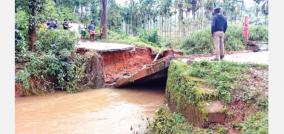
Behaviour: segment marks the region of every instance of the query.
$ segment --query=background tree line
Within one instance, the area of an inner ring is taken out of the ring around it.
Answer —
[[[22,24],[16,23],[16,29],[25,30],[29,33],[30,49],[34,49],[33,45],[35,40],[36,27],[41,23],[51,18],[59,20],[61,23],[65,18],[80,23],[88,24],[91,20],[95,20],[95,25],[101,28],[104,39],[107,35],[106,29],[112,30],[118,32],[123,32],[129,35],[137,35],[143,31],[150,32],[156,30],[161,39],[166,41],[175,38],[181,38],[188,34],[188,33],[207,28],[210,24],[213,9],[217,6],[222,7],[225,15],[228,19],[230,23],[241,23],[244,15],[249,15],[251,24],[268,24],[268,0],[254,0],[254,4],[249,8],[246,7],[244,0],[227,0],[223,1],[217,0],[130,0],[124,5],[118,5],[115,0],[30,0],[32,1],[24,0],[16,0],[16,15],[24,19],[28,19],[28,26],[26,23]]]

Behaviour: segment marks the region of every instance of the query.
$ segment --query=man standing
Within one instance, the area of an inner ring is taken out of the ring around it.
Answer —
[[[249,29],[248,16],[246,16],[244,17],[243,30],[243,34],[245,45],[249,44],[248,43],[249,37]]]
[[[94,20],[91,20],[91,22],[89,26],[88,27],[89,32],[90,36],[90,40],[93,41],[94,41],[95,31],[95,29]]]
[[[221,8],[215,8],[214,11],[213,15],[213,19],[211,28],[211,32],[213,39],[213,40],[215,47],[215,52],[216,56],[215,60],[219,60],[224,58],[224,41],[225,33],[227,29],[227,19],[223,16],[221,12]]]
[[[81,40],[84,41],[86,40],[86,36],[85,38],[86,34],[86,30],[84,25],[82,23],[80,26]]]

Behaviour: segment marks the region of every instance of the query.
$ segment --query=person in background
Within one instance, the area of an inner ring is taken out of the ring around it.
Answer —
[[[224,58],[224,43],[225,33],[227,29],[227,20],[223,15],[221,12],[221,8],[219,7],[214,9],[213,18],[211,26],[211,32],[213,39],[214,44],[215,46],[215,50],[216,58],[213,60],[219,60]]]
[[[90,40],[93,41],[94,41],[95,31],[95,25],[93,20],[91,20],[91,22],[89,26],[88,25],[88,29],[90,34]]]
[[[52,29],[53,28],[52,24],[53,26],[52,21],[53,20],[49,20],[48,19],[47,24],[48,29]]]
[[[69,24],[67,20],[68,19],[64,19],[63,25],[63,29],[66,30],[67,30],[72,26],[69,26]]]
[[[85,38],[86,34],[86,30],[84,25],[82,23],[80,26],[81,40],[84,41],[86,40],[86,36]]]
[[[245,16],[244,18],[243,29],[243,33],[244,41],[246,45],[248,44],[249,36],[249,27],[248,16]]]
[[[57,20],[52,19],[47,22],[48,29],[56,29],[58,26]]]

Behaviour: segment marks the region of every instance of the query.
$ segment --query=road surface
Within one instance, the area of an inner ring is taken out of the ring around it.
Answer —
[[[268,59],[268,57],[269,51],[263,51],[259,52],[253,52],[245,53],[241,53],[226,55],[225,56],[223,60],[226,61],[237,62],[242,63],[246,63],[263,64],[267,64],[267,65],[269,64]],[[210,60],[214,58],[212,55],[211,57],[198,58],[194,60],[196,61],[205,60]]]

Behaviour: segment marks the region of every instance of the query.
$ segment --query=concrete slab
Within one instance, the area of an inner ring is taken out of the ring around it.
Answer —
[[[244,53],[233,54],[225,55],[224,59],[222,60],[227,61],[243,63],[247,63],[264,64],[268,64],[266,65],[270,64],[268,62],[268,57],[269,51],[262,51],[258,52],[254,52]],[[203,57],[194,59],[194,61],[208,60],[212,60],[215,58],[212,56],[210,57]]]
[[[82,42],[80,41],[76,47],[77,48],[91,49],[94,50],[101,52],[120,51],[118,50],[130,50],[134,48],[136,46],[123,44],[117,43],[113,43],[99,42],[95,42],[97,41],[93,42],[88,41]]]
[[[158,61],[154,62],[153,64],[149,64],[143,67],[142,69],[135,73],[129,76],[121,78],[116,81],[115,87],[119,87],[119,86],[134,82],[135,81],[146,77],[154,74],[165,69],[169,66],[171,58],[173,58],[170,56],[168,57],[163,58]]]
[[[266,65],[270,64],[268,62],[268,56],[269,52],[267,51],[263,51],[259,52],[255,52],[247,53],[238,54],[226,55],[224,58],[225,61],[230,61],[244,63],[249,63],[264,64],[268,64]]]

